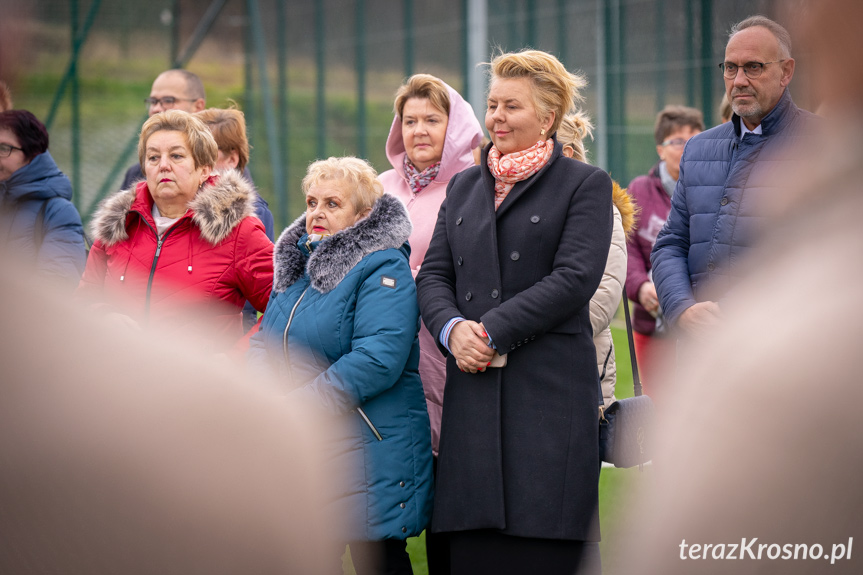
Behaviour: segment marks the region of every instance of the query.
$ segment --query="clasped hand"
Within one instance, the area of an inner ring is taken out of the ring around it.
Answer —
[[[450,333],[449,342],[450,350],[455,358],[460,369],[465,372],[474,373],[485,371],[494,354],[494,350],[488,345],[488,336],[482,324],[468,320],[457,322]]]

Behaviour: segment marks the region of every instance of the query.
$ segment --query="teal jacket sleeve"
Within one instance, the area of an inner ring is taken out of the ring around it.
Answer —
[[[419,326],[419,312],[414,281],[407,260],[398,250],[390,249],[367,256],[358,266],[362,266],[354,306],[345,311],[349,314],[353,311],[353,332],[350,343],[350,351],[342,356],[310,383],[292,393],[302,400],[312,400],[329,412],[339,414],[348,412],[391,388],[401,376],[416,340]]]

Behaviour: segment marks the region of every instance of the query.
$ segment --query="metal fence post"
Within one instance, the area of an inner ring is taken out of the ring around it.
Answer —
[[[557,50],[559,59],[564,65],[568,67],[567,48],[568,22],[566,16],[566,10],[567,0],[557,0],[557,22],[558,26],[557,35]]]
[[[684,73],[686,77],[686,92],[687,106],[691,107],[695,107],[695,81],[696,67],[694,62],[695,56],[695,47],[694,30],[695,26],[694,9],[694,2],[687,1],[685,10],[686,18],[686,64]]]
[[[283,167],[284,185],[280,193],[275,196],[278,221],[277,229],[288,225],[288,205],[290,201],[290,185],[288,108],[287,49],[287,42],[286,33],[288,23],[284,0],[277,1],[278,15],[278,99],[279,103],[278,112],[280,149],[281,153],[280,159]]]
[[[521,41],[518,32],[518,28],[516,24],[516,12],[517,14],[516,0],[508,0],[506,10],[507,40],[508,44],[505,49],[507,51],[513,51],[521,48]]]
[[[366,107],[366,80],[365,27],[365,9],[364,0],[356,0],[355,22],[356,32],[356,53],[355,60],[357,79],[357,154],[361,159],[366,157],[367,130]]]
[[[702,111],[704,116],[705,126],[709,127],[713,125],[713,82],[714,68],[711,63],[713,58],[712,47],[712,7],[711,0],[701,0],[701,74],[702,96]]]
[[[72,76],[70,89],[71,93],[71,127],[72,147],[71,151],[72,161],[72,176],[73,198],[75,207],[80,211],[81,197],[81,173],[80,150],[81,146],[80,127],[80,90],[78,74],[77,54],[72,62]],[[74,51],[76,39],[79,33],[78,0],[70,0],[70,11],[72,50]]]
[[[276,123],[269,83],[264,33],[257,0],[247,0],[258,65],[258,77],[261,93],[262,106],[265,122],[265,130],[270,160],[274,194],[277,199],[283,196],[284,184],[282,173],[280,146],[276,132]]]
[[[315,46],[317,73],[316,105],[317,117],[317,158],[326,158],[326,122],[325,75],[326,66],[325,57],[325,19],[324,0],[318,0],[315,4]]]
[[[180,0],[173,0],[171,11],[172,16],[171,23],[171,33],[170,56],[172,67],[177,67],[175,64],[178,60],[180,45]]]
[[[668,63],[666,49],[666,27],[665,0],[657,0],[656,5],[656,29],[657,54],[656,87],[656,102],[655,107],[657,111],[661,110],[665,106],[666,98],[666,87]]]
[[[468,15],[466,26],[467,33],[467,60],[474,65],[468,67],[466,74],[466,93],[467,99],[482,124],[487,106],[486,102],[484,81],[485,77],[483,70],[477,65],[488,60],[488,46],[487,33],[488,27],[487,0],[469,0]]]
[[[413,75],[414,65],[414,43],[415,39],[414,26],[414,19],[413,0],[404,0],[404,17],[405,39],[405,58],[404,62],[405,68],[405,78],[409,77]]]
[[[608,33],[605,15],[607,0],[596,0],[595,4],[596,12],[596,62],[597,110],[597,165],[606,171],[610,171],[609,156],[608,88],[607,47],[607,39]]]

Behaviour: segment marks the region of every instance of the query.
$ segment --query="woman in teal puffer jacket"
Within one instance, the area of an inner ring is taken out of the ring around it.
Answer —
[[[431,454],[429,419],[418,371],[419,350],[417,337],[419,312],[409,261],[408,237],[412,229],[406,210],[398,199],[385,195],[371,165],[356,158],[331,158],[311,164],[303,183],[308,211],[283,232],[276,244],[273,291],[259,332],[252,340],[248,358],[253,368],[266,367],[291,386],[291,396],[325,411],[335,419],[332,433],[321,439],[321,449],[330,456],[334,491],[325,511],[332,514],[335,539],[349,544],[357,573],[412,573],[404,539],[420,534],[429,521],[432,497]]]

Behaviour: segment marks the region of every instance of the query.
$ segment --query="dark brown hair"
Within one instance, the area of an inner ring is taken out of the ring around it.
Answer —
[[[49,136],[46,128],[32,113],[26,110],[10,110],[0,113],[0,129],[5,129],[11,131],[19,141],[24,155],[28,162],[38,155],[47,151],[49,144]]]

